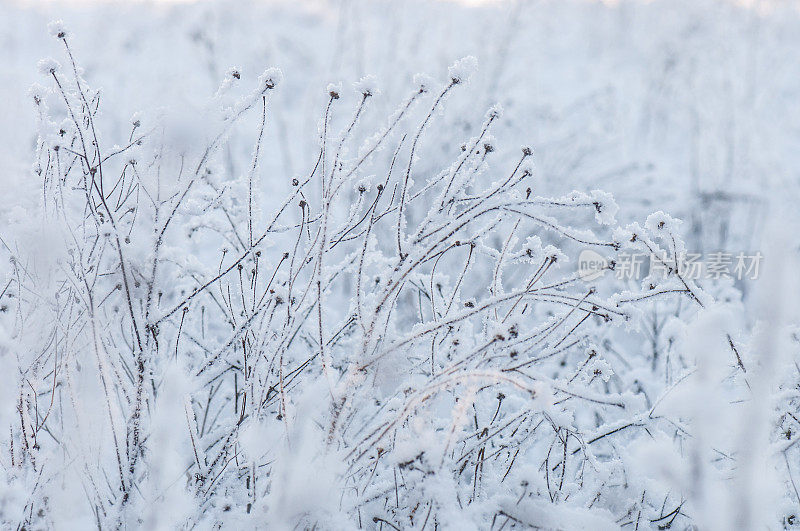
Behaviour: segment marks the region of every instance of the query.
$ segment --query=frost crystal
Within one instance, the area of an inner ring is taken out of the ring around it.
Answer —
[[[596,212],[595,217],[598,222],[605,225],[611,225],[616,221],[615,217],[619,210],[619,208],[611,194],[598,190],[594,190],[591,195]]]
[[[61,39],[65,38],[68,34],[66,29],[62,20],[55,20],[48,23],[47,27],[49,34],[57,38]]]
[[[360,93],[364,96],[371,96],[378,95],[379,91],[377,78],[373,75],[367,75],[354,84],[355,90]]]
[[[333,99],[337,99],[340,97],[342,89],[342,83],[329,83],[326,88],[327,94]]]
[[[45,76],[49,76],[59,72],[61,65],[55,60],[51,58],[46,58],[39,61],[37,65],[38,71]]]
[[[258,79],[262,92],[264,91],[273,89],[281,83],[283,79],[283,75],[280,69],[272,67],[267,69]]]
[[[673,218],[662,211],[658,211],[649,215],[646,220],[645,227],[654,234],[676,233],[680,225],[681,221]]]
[[[426,74],[416,73],[413,78],[413,84],[419,88],[420,93],[427,92],[433,83],[432,78]]]
[[[452,83],[456,84],[468,82],[478,67],[478,60],[473,56],[467,56],[455,62],[448,70],[448,75]]]
[[[574,45],[582,36],[562,23],[614,13],[601,4],[543,2],[535,11],[519,10],[515,37],[483,28],[505,28],[505,10],[423,0],[401,10],[346,3],[340,22],[289,2],[250,2],[221,13],[193,4],[153,12],[163,23],[148,24],[126,12],[70,45],[61,21],[48,25],[57,57],[39,62],[44,78],[0,132],[0,329],[0,529],[95,528],[192,529],[509,529],[789,529],[797,526],[800,438],[796,327],[797,241],[789,215],[774,249],[759,248],[763,219],[778,195],[795,198],[790,170],[777,162],[793,144],[787,126],[797,82],[791,75],[770,76],[800,15],[757,13],[763,40],[755,76],[769,125],[741,105],[748,83],[746,54],[751,23],[736,9],[714,18],[715,1],[658,25],[664,2],[638,4],[634,24],[650,24],[619,38],[615,24],[592,25],[591,42],[605,51],[601,61]],[[413,72],[476,46],[493,57],[480,87],[467,86],[478,64],[473,56],[456,61],[441,80]],[[37,41],[14,31],[0,38],[24,69]],[[749,261],[738,253],[765,255],[763,278],[749,286]],[[733,39],[721,71],[715,47],[723,27]],[[774,170],[785,187],[771,190],[751,178]],[[385,75],[382,98],[374,75],[355,81],[365,68]],[[64,16],[96,15],[96,7],[66,8]],[[276,67],[264,70],[266,59],[286,67],[290,87]],[[649,75],[644,90],[636,90],[639,66]],[[539,38],[555,23],[559,38]],[[133,101],[149,106],[128,118]],[[697,173],[690,187],[677,177]]]

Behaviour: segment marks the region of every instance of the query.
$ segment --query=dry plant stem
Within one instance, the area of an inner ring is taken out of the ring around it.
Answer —
[[[511,154],[495,147],[491,132],[501,120],[498,107],[481,117],[462,110],[457,122],[433,120],[462,76],[454,75],[433,94],[420,87],[391,105],[392,115],[376,120],[369,105],[381,97],[363,88],[345,117],[337,113],[338,88],[320,105],[319,137],[307,141],[307,167],[281,199],[258,193],[260,172],[283,180],[267,132],[267,112],[286,115],[282,99],[269,99],[270,81],[228,108],[223,88],[210,101],[226,118],[206,131],[209,141],[184,152],[172,145],[167,129],[123,126],[121,148],[102,149],[98,95],[90,90],[64,41],[74,80],[52,71],[48,76],[66,131],[56,139],[43,134],[36,145],[43,211],[69,251],[50,271],[3,240],[2,252],[14,257],[7,282],[0,283],[0,301],[15,299],[9,316],[18,337],[38,336],[21,359],[9,455],[15,489],[29,469],[23,528],[46,527],[50,517],[43,496],[63,463],[81,479],[99,527],[118,527],[178,494],[191,501],[176,527],[244,525],[263,517],[298,529],[342,525],[427,529],[453,525],[453,507],[483,515],[499,528],[522,527],[543,504],[556,503],[559,511],[595,515],[598,507],[614,513],[617,523],[686,521],[676,495],[667,501],[628,483],[638,473],[623,456],[629,440],[665,433],[682,444],[696,427],[662,413],[663,398],[693,370],[674,343],[662,347],[667,319],[688,320],[709,298],[674,265],[669,279],[630,293],[609,274],[589,285],[563,261],[587,246],[602,246],[613,260],[623,246],[657,254],[657,241],[674,252],[685,244],[671,234],[618,226],[606,210],[617,208],[602,191],[549,197],[532,192],[531,148]],[[291,513],[284,498],[301,489],[309,467],[337,500],[332,516],[316,509]],[[178,426],[179,477],[162,477],[161,449],[174,426]],[[647,309],[643,373],[637,332],[615,328],[632,323],[635,307]],[[97,414],[84,418],[82,386],[96,374]],[[102,424],[97,455],[78,451],[94,420]],[[746,355],[728,333],[726,342],[743,372]],[[232,131],[252,112],[253,130],[244,140]],[[632,373],[658,376],[644,386],[631,381]],[[443,485],[453,492],[450,501],[429,494]],[[732,466],[736,458],[719,450],[720,467]],[[40,119],[47,125],[47,105],[40,105]],[[630,230],[638,239],[616,241]],[[82,356],[88,345],[90,374]],[[536,475],[540,490],[526,481]]]

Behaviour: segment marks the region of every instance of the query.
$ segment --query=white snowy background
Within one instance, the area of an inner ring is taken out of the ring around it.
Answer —
[[[0,527],[10,529],[687,529],[790,529],[800,525],[800,342],[798,334],[798,204],[800,192],[800,4],[791,1],[375,0],[127,2],[0,2]],[[731,274],[690,277],[675,259],[684,252],[729,256]],[[578,256],[589,248],[613,269],[588,280],[578,274]],[[667,260],[625,279],[618,268],[632,254],[662,256]],[[738,278],[733,269],[738,255],[763,256],[758,269]]]

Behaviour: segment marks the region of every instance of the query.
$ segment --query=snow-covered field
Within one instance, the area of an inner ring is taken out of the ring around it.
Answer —
[[[179,2],[0,2],[0,527],[11,529],[687,529],[790,529],[800,524],[800,342],[798,338],[800,155],[800,5],[796,2],[519,0],[476,2],[382,0]]]

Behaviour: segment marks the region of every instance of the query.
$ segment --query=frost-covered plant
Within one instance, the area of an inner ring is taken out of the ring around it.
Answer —
[[[9,337],[0,347],[6,374],[16,377],[2,404],[14,405],[4,445],[5,486],[0,493],[0,512],[4,525],[29,528],[62,525],[110,527],[455,528],[471,522],[479,527],[604,528],[668,524],[686,516],[681,497],[641,488],[645,466],[628,455],[635,442],[673,429],[659,414],[657,395],[678,379],[670,375],[653,385],[657,354],[679,346],[654,337],[652,357],[642,353],[638,311],[665,297],[702,308],[713,302],[676,267],[629,290],[609,274],[588,283],[565,262],[583,247],[603,251],[612,270],[618,252],[631,248],[652,253],[683,250],[671,218],[658,212],[641,226],[617,227],[614,199],[599,190],[546,198],[537,194],[532,150],[525,146],[513,160],[498,160],[492,126],[503,117],[499,106],[490,108],[473,135],[443,154],[425,143],[450,94],[466,85],[477,61],[468,57],[453,64],[442,84],[421,78],[387,119],[374,118],[370,106],[380,93],[374,77],[357,82],[354,94],[330,84],[320,119],[318,151],[309,155],[305,175],[264,175],[262,158],[272,96],[283,80],[280,71],[269,68],[239,100],[233,96],[247,77],[233,68],[199,117],[169,111],[151,126],[137,115],[119,145],[113,145],[98,127],[100,93],[92,90],[75,62],[63,25],[50,30],[64,45],[67,67],[46,59],[39,66],[48,83],[31,91],[41,125],[34,174],[41,184],[40,209],[19,214],[12,240],[2,240],[11,265],[3,290],[3,326]],[[242,175],[228,173],[222,159],[241,147],[232,132],[258,116],[254,146]],[[694,365],[677,354],[660,371],[687,374]],[[729,367],[746,370],[733,336],[727,334]],[[670,309],[673,329],[679,329],[687,309]]]

